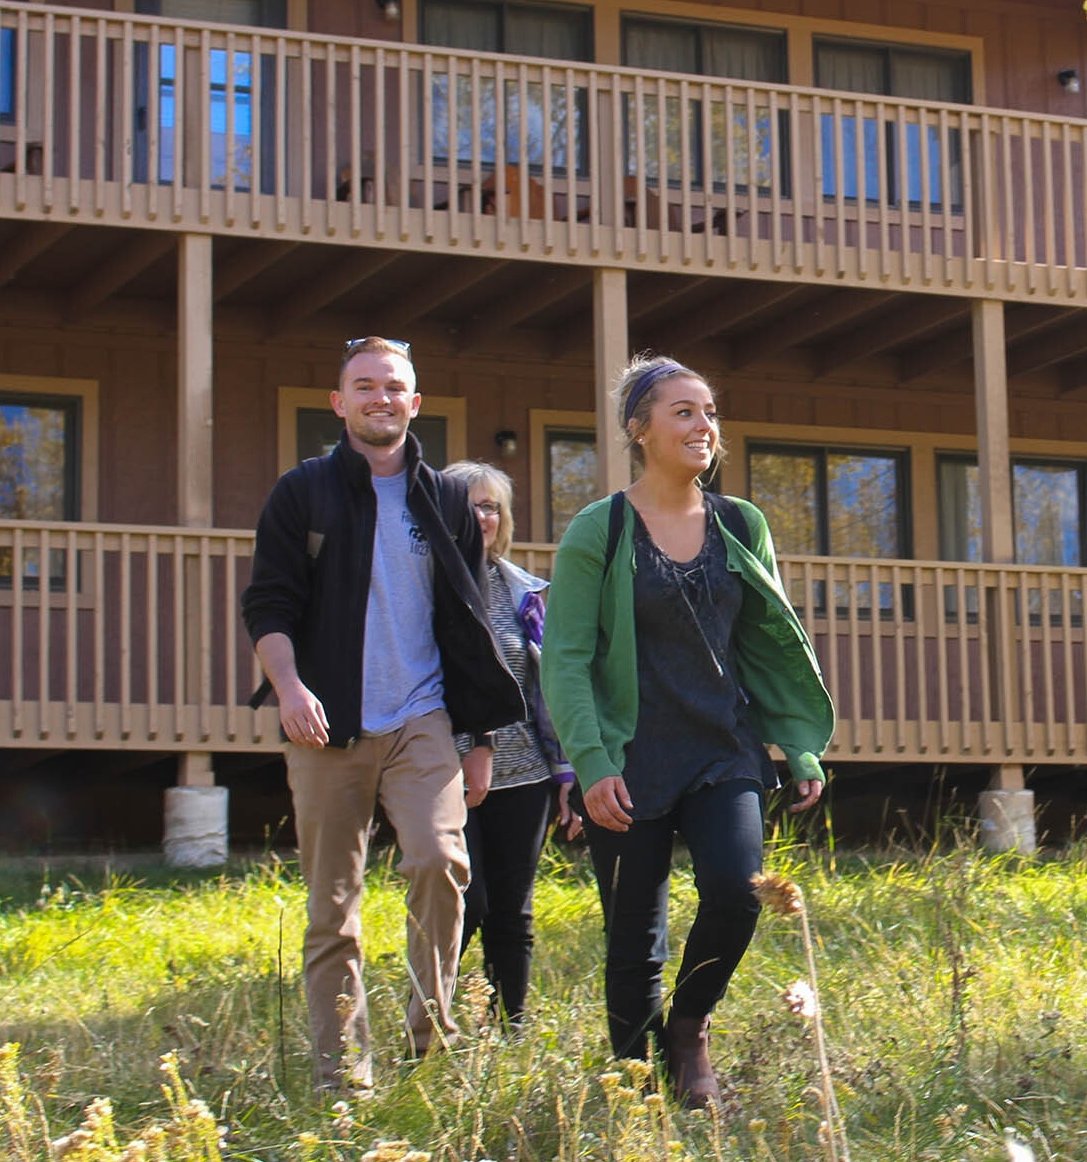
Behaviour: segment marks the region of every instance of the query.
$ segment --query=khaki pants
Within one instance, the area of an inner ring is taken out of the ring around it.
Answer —
[[[318,1085],[336,1084],[343,1072],[354,1084],[371,1085],[371,1042],[362,968],[360,909],[369,828],[379,800],[395,830],[402,855],[398,869],[407,879],[407,943],[411,991],[406,1020],[409,1054],[424,1054],[434,1037],[457,1034],[450,1009],[456,978],[463,919],[463,892],[470,876],[463,831],[466,815],[462,777],[446,711],[438,710],[385,735],[359,738],[351,747],[314,750],[287,744],[286,755],[303,874],[308,890],[308,922],[304,945],[304,973]]]

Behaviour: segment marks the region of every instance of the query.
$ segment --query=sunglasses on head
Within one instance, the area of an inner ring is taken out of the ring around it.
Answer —
[[[348,358],[358,349],[371,342],[380,342],[392,347],[411,362],[411,343],[401,339],[386,338],[378,336],[370,336],[361,338],[350,339],[345,342],[344,349],[344,359]]]

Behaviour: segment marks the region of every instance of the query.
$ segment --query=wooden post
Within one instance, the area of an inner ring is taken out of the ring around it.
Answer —
[[[626,273],[620,269],[595,269],[593,278],[594,369],[597,466],[597,485],[600,495],[607,495],[630,484],[630,462],[628,453],[624,450],[620,426],[610,391],[614,377],[628,359],[628,339]]]
[[[975,300],[972,305],[972,320],[983,560],[997,564],[1013,564],[1015,557],[1011,462],[1009,440],[1006,347],[1003,303],[992,300]],[[992,767],[990,787],[981,800],[983,842],[999,851],[1014,847],[1028,851],[1034,848],[1032,793],[1024,789],[1023,768],[1018,764],[1001,763]],[[1011,594],[999,589],[984,593],[990,630],[987,646],[992,678],[992,710],[995,723],[1008,724],[1019,708],[1016,653],[1013,647],[1015,610]],[[1019,610],[1020,617],[1026,619],[1027,610]]]
[[[213,398],[212,311],[212,240],[210,235],[183,234],[178,240],[178,524],[194,527],[210,527],[213,523],[212,500],[212,402]]]
[[[178,525],[209,529],[213,523],[213,313],[212,240],[210,235],[182,234],[178,241]],[[164,842],[169,862],[182,863],[203,859],[203,838],[196,845],[198,854],[192,855],[192,830],[201,831],[210,800],[217,823],[225,828],[225,788],[215,792],[219,797],[209,800],[215,777],[210,753],[194,751],[178,755],[178,784],[168,795]],[[190,730],[201,721],[210,693],[204,671],[204,655],[210,629],[204,624],[209,614],[201,598],[201,561],[194,557],[183,562],[185,629],[177,634],[176,647],[185,649],[185,689],[176,693],[181,717],[176,728]],[[212,837],[210,861],[215,863],[227,848],[225,831]]]

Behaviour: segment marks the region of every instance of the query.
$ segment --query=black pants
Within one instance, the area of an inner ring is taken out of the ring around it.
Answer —
[[[465,893],[465,912],[462,954],[476,931],[481,929],[485,972],[495,992],[495,1000],[508,1021],[516,1025],[523,1015],[534,936],[532,906],[534,883],[551,809],[551,782],[547,780],[523,786],[491,791],[480,805],[469,810],[465,833],[471,865],[471,881]]]
[[[722,996],[753,935],[760,909],[749,879],[762,868],[763,796],[760,784],[744,779],[723,782],[683,797],[670,814],[659,819],[636,821],[625,834],[604,829],[586,819],[585,823],[604,913],[606,944],[605,986],[611,1044],[616,1057],[646,1057],[648,1034],[660,1043],[663,1033],[661,980],[668,949],[667,916],[673,835],[680,834],[690,850],[698,896],[697,914],[687,938],[671,1006],[676,1016],[701,1017],[708,1015]]]

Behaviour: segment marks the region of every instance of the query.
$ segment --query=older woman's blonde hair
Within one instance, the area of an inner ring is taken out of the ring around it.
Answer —
[[[485,489],[499,504],[499,523],[495,541],[489,553],[492,561],[505,556],[509,551],[513,538],[514,527],[512,511],[513,486],[510,477],[502,470],[490,464],[478,461],[462,460],[449,465],[442,471],[465,482],[470,491],[478,487]]]

